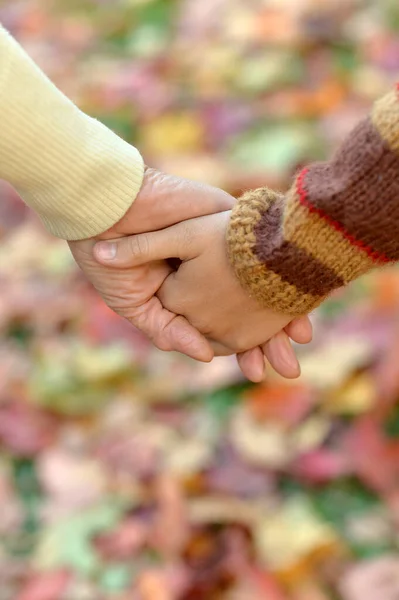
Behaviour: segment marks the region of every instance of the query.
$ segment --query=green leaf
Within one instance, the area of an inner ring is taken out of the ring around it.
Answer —
[[[341,530],[344,528],[347,518],[353,515],[358,515],[366,512],[379,505],[379,499],[375,494],[363,487],[361,483],[353,479],[340,479],[322,489],[312,492],[312,498],[315,506],[320,514],[327,520],[337,526]]]
[[[6,333],[6,336],[11,338],[15,340],[19,345],[24,346],[31,340],[34,332],[32,328],[28,323],[18,322],[14,322],[10,324],[10,325]]]
[[[116,526],[122,517],[125,508],[123,503],[113,498],[100,505],[65,518],[50,526],[42,532],[36,553],[36,564],[39,569],[53,569],[65,567],[69,567],[75,570],[80,574],[86,576],[92,576],[101,571],[102,563],[91,542],[93,536]]]
[[[299,164],[305,161],[322,157],[322,150],[320,141],[312,125],[306,123],[287,122],[280,124],[267,123],[257,129],[239,136],[231,144],[228,154],[233,164],[239,164],[241,168],[251,170],[260,169],[275,176],[283,177]]]
[[[11,462],[13,483],[15,488],[16,493],[23,503],[24,509],[24,519],[21,534],[14,537],[8,545],[10,552],[15,555],[23,556],[31,553],[36,542],[36,537],[40,528],[40,510],[42,498],[42,492],[40,484],[38,480],[34,461],[30,459],[20,458],[16,458]]]
[[[121,564],[114,564],[105,569],[102,573],[99,579],[99,585],[104,591],[112,593],[122,591],[128,587],[134,577],[134,570],[133,573],[131,565]]]
[[[384,424],[384,431],[386,435],[390,438],[397,439],[399,438],[399,406],[397,403],[392,409],[390,414],[387,420]]]
[[[283,52],[280,50],[266,52],[264,51],[260,54],[243,60],[239,66],[235,76],[235,84],[238,89],[254,93],[265,91],[271,91],[275,89],[280,89],[285,86],[298,84],[303,81],[304,73],[304,65],[298,54],[291,52]]]
[[[390,30],[394,32],[399,32],[399,6],[396,0],[384,0],[386,1],[381,3],[381,7],[383,11],[384,21],[384,25]]]
[[[369,515],[379,510],[381,506],[379,498],[372,492],[368,490],[354,478],[346,480],[339,480],[324,488],[313,492],[311,497],[314,506],[318,513],[327,521],[332,524],[339,533],[346,541],[353,554],[360,559],[366,559],[381,555],[382,553],[394,550],[394,539],[359,541],[354,537],[349,526],[349,522]]]
[[[342,44],[334,47],[332,55],[334,65],[338,75],[349,75],[356,71],[359,66],[360,61],[358,51],[355,47],[349,44]]]
[[[173,0],[151,0],[146,2],[145,2],[135,8],[136,19],[139,23],[149,25],[156,26],[160,28],[165,28],[170,26],[176,11],[176,2]]]
[[[123,345],[113,344],[106,347],[99,347],[87,346],[82,343],[71,345],[66,355],[44,355],[35,365],[30,382],[30,392],[37,404],[66,415],[87,415],[100,410],[109,399],[117,387],[119,382],[125,382],[134,376],[129,351]]]
[[[213,415],[213,416],[219,420],[225,420],[231,411],[237,404],[242,396],[243,392],[251,387],[251,384],[244,383],[217,390],[206,395],[203,400],[208,409]]]
[[[104,114],[97,113],[94,116],[105,125],[126,141],[132,143],[137,133],[137,129],[131,107],[129,107],[129,110],[121,109],[115,112]]]

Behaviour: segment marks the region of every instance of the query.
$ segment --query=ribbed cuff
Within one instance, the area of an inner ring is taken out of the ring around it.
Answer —
[[[227,232],[227,245],[230,262],[238,279],[245,290],[264,307],[295,317],[306,314],[324,300],[325,296],[302,289],[303,283],[309,276],[313,282],[313,273],[309,273],[308,265],[304,259],[304,253],[284,239],[283,226],[284,214],[287,214],[288,206],[287,198],[267,188],[262,188],[244,194],[237,202],[233,209]]]
[[[84,119],[90,119],[92,131],[89,141],[83,152],[78,151],[77,160],[69,162],[61,156],[58,168],[69,180],[66,186],[56,184],[39,192],[36,204],[32,200],[32,193],[28,193],[29,203],[35,209],[48,231],[56,236],[70,241],[94,237],[106,231],[122,219],[134,201],[142,185],[144,173],[144,162],[138,150],[125,142],[101,124],[84,115]],[[25,197],[23,191],[20,196]]]

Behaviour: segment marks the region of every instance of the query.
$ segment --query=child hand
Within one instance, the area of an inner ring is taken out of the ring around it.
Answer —
[[[290,327],[299,342],[307,342],[311,337],[311,328],[307,319],[301,319],[290,325],[292,317],[263,308],[242,289],[231,268],[226,253],[225,234],[230,212],[224,212],[190,220],[161,231],[122,238],[113,242],[115,258],[110,261],[103,258],[103,243],[97,244],[94,250],[96,260],[111,267],[128,268],[168,258],[177,258],[184,261],[177,271],[170,273],[159,290],[157,295],[165,309],[184,317],[210,341],[216,355],[223,355],[235,353],[240,354],[254,348],[249,355],[240,356],[239,363],[245,369],[250,361],[262,359],[259,346],[275,368],[285,377],[297,377],[301,371],[284,328]]]

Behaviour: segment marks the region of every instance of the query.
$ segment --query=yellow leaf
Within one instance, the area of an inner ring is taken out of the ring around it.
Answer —
[[[331,423],[326,417],[320,416],[314,416],[309,418],[292,433],[291,439],[291,443],[295,450],[296,454],[308,452],[319,447],[325,439],[330,430]]]
[[[328,394],[324,406],[327,411],[333,414],[357,415],[364,413],[373,407],[376,401],[376,389],[372,378],[368,373],[364,373],[348,381],[341,387]]]
[[[340,385],[358,368],[365,365],[372,356],[373,350],[371,342],[365,337],[358,336],[332,339],[324,346],[304,355],[301,359],[301,370],[304,381],[320,388],[328,389],[333,386]]]
[[[272,468],[280,468],[288,463],[292,455],[289,446],[289,440],[285,429],[278,424],[259,421],[251,414],[248,407],[242,406],[236,410],[232,420],[231,433],[231,439],[234,446],[242,457],[249,462],[256,465],[265,466]]]
[[[145,152],[151,155],[169,156],[180,153],[188,153],[196,151],[204,145],[204,132],[202,124],[200,120],[194,113],[186,112],[172,113],[166,114],[150,123],[144,128],[143,135],[143,144]]]
[[[275,571],[282,571],[293,567],[302,560],[306,559],[310,555],[325,548],[333,546],[339,542],[332,527],[318,518],[308,501],[300,495],[290,499],[278,510],[260,522],[255,529],[256,543],[260,558],[267,566]]]

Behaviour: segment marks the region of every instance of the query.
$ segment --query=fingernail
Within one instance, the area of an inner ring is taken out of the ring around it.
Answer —
[[[294,352],[288,336],[284,335],[283,353],[283,357],[287,365],[294,369],[298,369],[299,367],[299,363]]]
[[[111,242],[101,242],[96,244],[96,254],[99,259],[106,261],[110,261],[115,259],[117,251],[117,247],[115,243]]]

